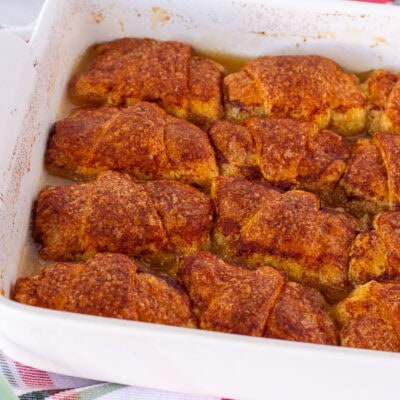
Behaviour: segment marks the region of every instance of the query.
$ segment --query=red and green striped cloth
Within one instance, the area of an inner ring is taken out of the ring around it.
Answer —
[[[12,360],[6,356],[0,350],[0,400],[94,400],[98,399],[105,400],[223,400],[218,397],[212,397],[192,395],[170,392],[166,392],[153,389],[101,382],[74,377],[66,376],[40,370],[21,364]]]

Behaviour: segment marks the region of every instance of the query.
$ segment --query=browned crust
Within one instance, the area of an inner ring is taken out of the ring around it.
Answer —
[[[215,221],[213,233],[213,248],[219,256],[227,260],[231,261],[235,259],[237,250],[237,243],[242,227],[248,216],[256,212],[263,202],[265,198],[278,197],[278,193],[270,188],[264,183],[256,181],[248,181],[244,179],[225,176],[220,176],[214,182],[212,189],[211,196],[214,202],[217,219]]]
[[[263,102],[263,94],[256,81],[252,79],[246,71],[242,69],[242,71],[229,74],[224,79],[223,84],[224,98],[225,116],[231,121],[238,122],[253,116],[262,116],[266,114]]]
[[[380,69],[372,71],[365,84],[365,92],[367,100],[367,107],[377,110],[381,110],[385,108],[388,98],[395,85],[398,80],[397,74],[387,71]]]
[[[202,57],[194,56],[191,47],[184,44],[172,41],[160,41],[149,39],[124,38],[95,46],[95,57],[89,70],[71,80],[70,89],[72,100],[79,105],[127,105],[140,101],[148,101],[155,102],[169,113],[181,118],[188,118],[204,126],[220,118],[222,114],[221,91],[221,83],[223,76],[223,70],[221,66]]]
[[[170,282],[169,280],[153,274],[143,272],[137,274],[136,282],[137,298],[137,305],[140,321],[146,322],[159,323],[169,325],[189,327],[197,328],[197,321],[191,309],[190,299],[183,289],[174,281]]]
[[[362,284],[367,282],[372,279],[385,282],[400,282],[400,211],[379,213],[374,220],[374,230],[363,234],[358,235],[352,246],[350,268],[350,279],[356,284]]]
[[[299,165],[306,152],[307,139],[311,129],[314,128],[313,124],[304,123],[289,119],[281,119],[252,118],[243,122],[253,137],[258,163],[262,172],[263,176],[269,183],[284,187],[289,187],[296,184],[299,170]]]
[[[195,189],[189,186],[178,182],[170,181],[150,181],[144,185],[146,192],[152,200],[158,214],[167,233],[169,242],[174,251],[180,254],[187,254],[197,250],[206,249],[210,248],[210,238],[209,234],[213,218],[213,209],[212,204],[207,197]]]
[[[44,244],[44,248],[40,251],[40,255],[46,259],[58,259],[61,255],[65,260],[78,259],[79,255],[83,253],[82,240],[82,228],[76,229],[82,225],[82,216],[86,214],[87,207],[89,196],[89,191],[87,186],[79,185],[64,185],[66,186],[51,187],[41,192],[36,203],[34,211],[34,217],[33,236],[36,242]]]
[[[385,243],[379,234],[375,231],[369,231],[358,234],[352,244],[350,253],[349,274],[350,281],[355,285],[360,285],[375,279],[375,280],[379,280],[386,275],[387,265],[387,249]]]
[[[363,85],[366,101],[366,106],[368,114],[368,129],[370,132],[381,131],[385,131],[393,133],[400,134],[400,79],[399,81],[400,74],[379,69],[373,71]]]
[[[240,72],[229,75],[224,79],[225,109],[227,118],[234,121],[240,120],[253,116],[285,117],[314,122],[322,129],[331,126],[336,131],[344,135],[354,135],[362,132],[366,122],[363,97],[358,86],[358,81],[356,77],[340,69],[338,65],[331,60],[319,56],[309,55],[307,56],[274,56],[260,57],[247,63]]]
[[[290,191],[282,194],[259,184],[238,178],[226,177],[218,177],[212,194],[216,207],[216,221],[213,236],[215,250],[225,259],[243,262],[254,266],[268,264],[286,271],[291,279],[316,287],[333,300],[344,297],[350,288],[347,276],[350,246],[357,232],[354,220],[346,214],[327,209],[321,209],[316,195],[300,191]]]
[[[350,156],[350,150],[346,141],[340,136],[330,130],[323,130],[318,132],[314,129],[310,129],[310,134],[308,137],[306,152],[304,157],[300,163],[298,179],[299,183],[299,188],[315,192],[321,196],[330,196],[333,190],[342,176],[347,166],[348,160]]]
[[[76,78],[71,87],[74,100],[86,104],[99,104],[120,105],[128,102],[144,100],[149,101],[157,101],[169,112],[182,110],[185,115],[187,106],[189,60],[192,52],[191,47],[177,42],[161,42],[150,39],[123,38],[95,46],[95,56],[92,67],[86,72]]]
[[[318,291],[294,282],[288,282],[283,289],[276,303],[268,320],[265,336],[273,338],[313,343],[338,345],[338,334],[335,325],[329,315],[329,309],[323,297]]]
[[[186,257],[181,260],[178,276],[187,289],[200,323],[200,328],[205,329],[256,336],[263,336],[316,343],[337,344],[337,334],[336,329],[328,313],[327,306],[321,294],[316,291],[294,283],[286,283],[286,274],[268,266],[261,266],[256,269],[250,269],[244,266],[227,264],[213,254],[206,252],[199,252]]]
[[[224,116],[222,93],[222,85],[224,73],[222,66],[207,58],[195,56],[191,58],[189,69],[189,106],[190,112],[189,119],[195,123],[206,128]]]
[[[46,156],[46,166],[49,172],[72,179],[91,179],[106,170],[114,170],[126,172],[139,179],[177,179],[183,182],[209,188],[211,181],[218,173],[214,152],[206,133],[189,122],[169,116],[158,106],[144,101],[125,108],[105,107],[82,109],[73,113],[68,117],[56,123],[55,132],[50,141]]]
[[[385,212],[377,215],[374,221],[374,226],[375,230],[381,238],[385,245],[387,253],[386,252],[387,261],[385,275],[384,279],[391,280],[400,281],[400,212]]]
[[[185,257],[181,262],[178,272],[178,276],[185,286],[194,304],[194,310],[199,319],[199,327],[204,329],[257,336],[262,336],[271,310],[285,282],[285,274],[269,267],[262,267],[254,271],[244,267],[226,264],[211,253],[201,252]]]
[[[390,94],[388,98],[388,102],[384,118],[386,130],[396,134],[400,134],[400,81],[399,79]]]
[[[333,313],[341,329],[340,332],[341,344],[345,346],[390,351],[400,351],[399,301],[400,297],[400,286],[396,284],[382,284],[372,281],[356,289],[345,299],[336,305],[333,309]]]
[[[18,278],[14,290],[13,298],[21,303],[59,310],[109,317],[180,326],[195,327],[196,321],[191,311],[189,299],[182,289],[169,285],[167,281],[147,273],[137,273],[135,262],[127,257],[120,254],[103,253],[95,256],[83,264],[62,263],[52,264],[45,267],[40,274],[30,278]]]
[[[211,127],[209,134],[216,153],[217,161],[221,175],[227,175],[238,176],[253,179],[260,179],[262,176],[256,155],[255,145],[251,133],[247,127],[227,121],[219,121]]]
[[[375,214],[384,211],[397,209],[400,205],[400,136],[395,134],[383,132],[376,132],[372,134],[372,139],[364,138],[357,140],[352,146],[351,156],[345,173],[340,181],[337,189],[343,191],[346,197],[344,205],[349,210],[353,209],[353,211],[356,215],[361,216],[366,213]]]
[[[380,153],[387,173],[388,197],[390,208],[396,208],[400,206],[400,136],[392,134],[378,132],[373,134],[373,141]]]
[[[167,253],[184,254],[192,250],[207,247],[212,220],[212,209],[210,201],[207,196],[193,188],[176,182],[155,181],[146,183],[137,183],[128,176],[114,172],[104,172],[93,182],[49,188],[44,190],[39,196],[36,208],[34,224],[34,237],[42,246],[40,253],[45,259],[56,260],[73,260],[86,259],[98,252],[106,251],[138,256],[148,254]]]
[[[239,176],[250,179],[257,179],[261,177],[270,184],[284,189],[295,188],[302,188],[328,196],[332,191],[344,172],[350,151],[346,141],[340,136],[329,130],[320,131],[314,123],[297,121],[292,119],[254,117],[246,120],[241,125],[226,121],[220,121],[213,126],[210,133],[216,152],[221,174]]]
[[[354,200],[360,202],[362,209],[368,212],[375,212],[389,207],[388,199],[389,195],[388,192],[387,173],[380,151],[370,139],[364,138],[356,141],[352,148],[352,153],[346,170],[339,184],[344,191],[350,203]]]
[[[168,234],[159,217],[153,202],[145,189],[144,185],[136,183],[127,175],[110,172],[103,172],[95,181],[82,185],[87,185],[89,202],[85,214],[81,214],[82,219],[75,229],[82,230],[82,246],[85,258],[89,257],[98,252],[106,251],[132,255],[147,254],[169,249]],[[53,259],[65,260],[62,254]],[[47,246],[43,242],[43,251]],[[62,225],[57,228],[62,230]]]

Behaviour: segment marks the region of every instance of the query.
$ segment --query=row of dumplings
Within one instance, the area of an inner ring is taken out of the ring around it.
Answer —
[[[170,114],[191,120],[205,127],[225,116],[227,120],[238,121],[254,116],[285,117],[315,122],[320,129],[330,128],[345,136],[358,135],[366,130],[400,132],[400,90],[399,75],[383,70],[373,71],[361,86],[355,75],[344,71],[332,60],[318,56],[270,56],[260,57],[246,63],[239,71],[226,75],[222,66],[208,58],[197,56],[190,46],[176,42],[164,42],[148,39],[125,38],[96,46],[94,59],[90,68],[75,78],[71,84],[71,91],[74,101],[82,105],[127,105],[141,100],[156,102]]]
[[[14,292],[14,300],[35,306],[108,317],[247,335],[323,344],[348,346],[390,351],[400,351],[398,312],[398,301],[400,286],[395,284],[380,284],[373,281],[357,289],[347,298],[330,309],[319,292],[298,283],[287,281],[285,273],[268,266],[261,266],[254,270],[241,266],[228,264],[209,252],[198,252],[182,258],[178,271],[178,281],[141,270],[135,261],[121,254],[109,253],[98,254],[85,263],[59,263],[46,266],[39,275],[29,278],[18,278]]]

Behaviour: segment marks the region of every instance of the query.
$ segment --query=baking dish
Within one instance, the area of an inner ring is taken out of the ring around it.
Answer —
[[[332,58],[344,67],[356,72],[376,68],[400,70],[400,9],[340,1],[307,2],[285,1],[216,1],[189,2],[182,0],[123,0],[107,1],[49,0],[45,5],[30,44],[7,34],[0,35],[0,48],[3,55],[0,61],[0,124],[1,129],[0,168],[0,289],[5,296],[0,296],[0,346],[10,357],[30,365],[60,373],[169,390],[222,396],[241,399],[260,399],[268,396],[322,398],[345,398],[354,392],[366,399],[390,398],[396,395],[399,355],[386,353],[288,342],[87,316],[29,307],[9,300],[12,285],[20,272],[21,259],[29,232],[31,206],[43,182],[43,157],[48,135],[54,121],[64,114],[67,82],[78,58],[90,44],[125,36],[144,37],[185,42],[204,52],[236,55],[247,58],[265,54],[318,54]]]

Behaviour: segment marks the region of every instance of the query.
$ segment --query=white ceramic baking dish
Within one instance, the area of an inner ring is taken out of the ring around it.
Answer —
[[[43,173],[42,162],[48,134],[64,103],[66,85],[77,59],[89,44],[126,36],[172,39],[188,43],[199,50],[253,57],[263,54],[302,54],[313,53],[331,57],[344,67],[357,72],[379,67],[400,70],[400,7],[336,1],[285,1],[239,0],[235,1],[135,0],[93,1],[89,0],[50,0],[45,5],[30,44],[7,34],[0,34],[0,288],[0,348],[13,358],[26,364],[60,373],[169,390],[222,396],[244,400],[274,398],[342,399],[356,396],[364,399],[397,398],[400,356],[396,354],[321,346],[224,334],[73,314],[30,307],[8,300],[18,273],[21,258],[28,235],[31,206],[41,185]]]

